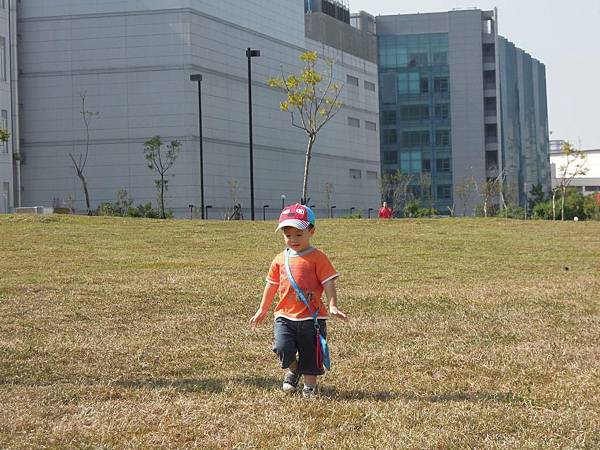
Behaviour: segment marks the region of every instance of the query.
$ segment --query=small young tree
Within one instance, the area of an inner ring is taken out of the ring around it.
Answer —
[[[489,208],[494,200],[498,196],[501,191],[502,182],[500,176],[497,177],[489,178],[484,182],[480,184],[476,184],[477,191],[483,199],[483,209],[484,217],[488,217]]]
[[[286,99],[280,102],[280,110],[290,113],[292,126],[305,131],[308,137],[305,159],[301,203],[305,205],[308,201],[308,188],[309,168],[313,147],[318,133],[326,123],[330,121],[343,105],[339,99],[343,86],[334,82],[333,71],[333,60],[329,59],[325,60],[328,72],[324,75],[318,72],[316,67],[319,59],[317,51],[308,51],[301,54],[299,59],[304,63],[304,67],[300,74],[285,76],[282,69],[281,77],[275,77],[268,80],[268,84],[272,87],[280,89],[285,93]]]
[[[331,203],[331,198],[334,188],[333,184],[329,182],[326,182],[324,186],[324,191],[326,195],[327,203],[327,211],[330,211]]]
[[[559,172],[557,178],[558,184],[561,194],[561,220],[564,220],[565,216],[564,212],[565,206],[565,200],[567,196],[567,189],[575,177],[585,175],[588,169],[584,167],[587,162],[586,154],[580,150],[576,150],[568,141],[563,142],[562,152],[564,163],[559,168]]]
[[[419,177],[420,193],[420,199],[423,206],[428,205],[431,213],[434,209],[433,206],[432,183],[431,174],[426,172],[422,172]]]
[[[90,125],[93,118],[99,115],[99,112],[93,112],[86,109],[86,92],[80,92],[81,106],[80,114],[84,123],[85,135],[85,152],[80,154],[75,157],[71,152],[69,155],[76,171],[77,176],[81,181],[84,193],[86,204],[86,208],[89,214],[91,210],[90,207],[90,201],[87,181],[85,177],[85,168],[89,154],[90,132]]]
[[[152,170],[159,174],[160,178],[154,182],[158,192],[159,214],[162,219],[166,218],[164,197],[164,193],[168,190],[168,181],[165,177],[166,172],[172,167],[176,159],[181,148],[180,141],[174,140],[166,145],[166,150],[163,150],[163,142],[159,136],[155,136],[144,143],[144,155],[147,162],[147,166]]]
[[[463,179],[461,182],[457,183],[456,190],[457,197],[459,198],[462,209],[462,215],[465,216],[467,208],[470,204],[471,199],[476,192],[477,188],[477,183],[473,176]]]

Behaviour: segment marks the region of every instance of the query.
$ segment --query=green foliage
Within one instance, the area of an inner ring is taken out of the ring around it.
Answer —
[[[589,195],[585,197],[583,206],[584,216],[585,218],[593,220],[600,220],[600,194],[596,193],[595,194]]]
[[[305,65],[299,74],[285,75],[282,68],[280,77],[273,77],[268,80],[268,86],[281,90],[285,93],[285,99],[280,102],[280,110],[290,113],[292,126],[302,130],[308,135],[308,141],[304,169],[301,203],[306,204],[308,197],[308,181],[309,167],[312,154],[312,148],[318,133],[325,124],[334,117],[343,104],[339,99],[343,86],[334,82],[333,71],[333,60],[329,59],[324,60],[328,71],[325,75],[316,70],[319,59],[317,51],[308,51],[301,54],[299,58]]]
[[[6,142],[9,140],[10,136],[10,135],[9,131],[5,128],[0,128],[0,142]]]
[[[133,200],[129,199],[128,194],[126,190],[119,190],[117,193],[117,200],[115,203],[105,202],[101,203],[96,210],[96,214],[99,216],[114,216],[140,218],[161,218],[160,212],[152,206],[151,202],[144,204],[133,206]],[[174,214],[170,211],[165,213],[165,218],[172,218]]]
[[[168,189],[168,181],[165,177],[166,172],[172,167],[176,159],[181,148],[181,143],[176,140],[172,141],[163,148],[163,142],[160,136],[156,135],[144,143],[144,156],[146,160],[148,168],[158,173],[160,178],[155,180],[155,187],[157,188],[159,209],[161,218],[167,218],[165,210],[165,193]]]
[[[544,202],[539,202],[533,206],[532,213],[532,218],[537,219],[552,220],[552,201],[546,201]]]
[[[594,195],[586,196],[574,188],[566,188],[567,195],[564,204],[564,220],[572,220],[576,217],[581,220],[589,219],[594,220],[600,220],[600,202],[596,202]],[[535,205],[533,209],[533,218],[540,219],[552,220],[552,201],[546,201]],[[561,191],[557,191],[556,203],[562,202],[562,198]]]
[[[404,216],[412,218],[419,218],[430,217],[437,214],[437,211],[433,208],[422,208],[419,202],[415,200],[406,203],[404,210]]]

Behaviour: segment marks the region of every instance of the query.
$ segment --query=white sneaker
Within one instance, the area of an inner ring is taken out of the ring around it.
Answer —
[[[302,392],[302,396],[305,398],[312,398],[316,396],[316,386],[313,387],[304,385]]]
[[[282,388],[284,392],[289,393],[295,392],[297,388],[300,376],[300,375],[289,370],[288,370],[284,377]]]

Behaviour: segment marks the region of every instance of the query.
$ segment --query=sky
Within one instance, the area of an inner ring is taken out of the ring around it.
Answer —
[[[450,11],[455,8],[478,8],[484,10],[498,8],[498,32],[503,36],[544,64],[546,69],[550,139],[565,139],[582,149],[600,149],[600,0],[495,0],[349,0],[351,12],[365,11],[373,15],[383,15]]]

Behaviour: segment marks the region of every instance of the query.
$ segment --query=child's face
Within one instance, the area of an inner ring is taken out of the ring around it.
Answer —
[[[310,238],[314,235],[315,229],[314,227],[309,230],[302,230],[292,227],[285,227],[282,229],[285,243],[287,247],[296,252],[300,252],[307,249],[310,245]]]

